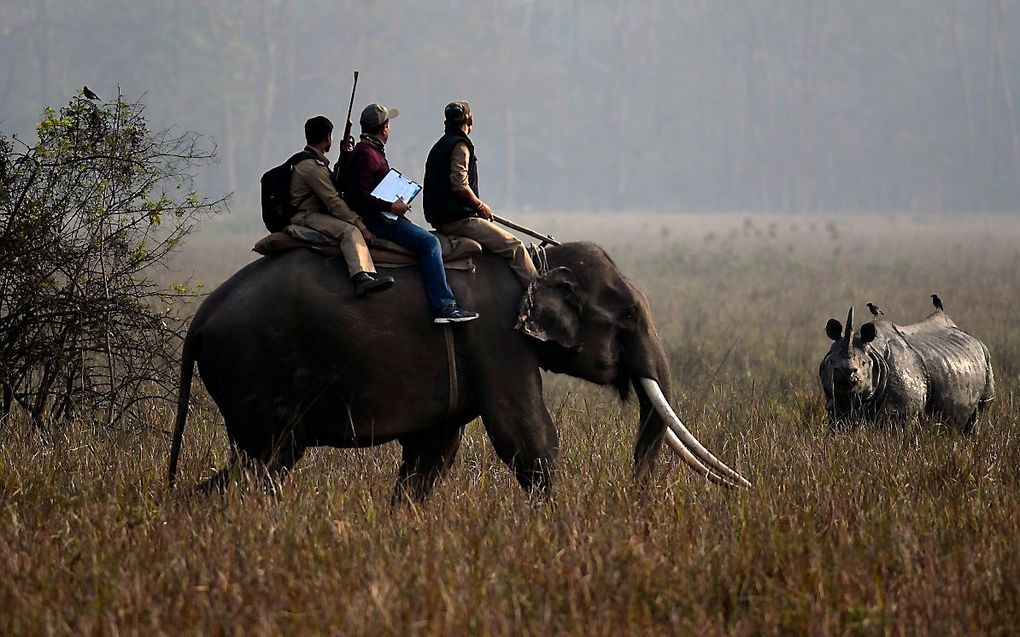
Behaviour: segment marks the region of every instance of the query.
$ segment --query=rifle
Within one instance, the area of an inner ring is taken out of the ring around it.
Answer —
[[[353,123],[351,119],[359,74],[359,70],[354,70],[354,78],[352,92],[349,104],[344,132],[340,147],[338,158],[334,166],[332,177],[334,185],[340,193],[341,187],[342,175],[346,168],[350,153],[347,149],[347,140],[351,138],[351,134]]]
[[[493,214],[492,219],[495,222],[522,233],[537,239],[541,240],[543,244],[560,245],[562,244],[550,235],[543,235],[536,231]]]

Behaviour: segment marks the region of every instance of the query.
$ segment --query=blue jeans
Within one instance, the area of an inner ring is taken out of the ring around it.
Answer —
[[[366,215],[363,220],[370,232],[378,237],[392,242],[415,253],[421,262],[425,290],[431,310],[435,313],[450,305],[455,303],[455,299],[447,281],[443,264],[441,247],[439,241],[433,234],[402,217],[392,222],[385,221],[375,215]]]

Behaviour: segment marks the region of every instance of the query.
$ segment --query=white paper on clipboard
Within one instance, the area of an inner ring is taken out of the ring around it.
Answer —
[[[375,197],[391,203],[398,198],[402,198],[404,202],[409,205],[413,199],[422,189],[421,185],[404,177],[399,171],[391,168],[380,183],[374,188],[371,194]],[[392,220],[399,218],[399,216],[384,210],[383,215]]]

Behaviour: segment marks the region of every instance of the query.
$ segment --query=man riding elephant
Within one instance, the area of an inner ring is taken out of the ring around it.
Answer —
[[[296,211],[291,218],[290,223],[315,230],[338,242],[354,286],[355,297],[360,298],[389,288],[395,282],[391,276],[377,276],[367,243],[373,240],[374,236],[357,215],[347,205],[336,190],[330,178],[329,162],[325,155],[331,149],[333,125],[325,116],[317,116],[305,121],[306,158],[295,164],[291,179],[291,204]]]
[[[466,237],[475,240],[487,250],[509,261],[510,267],[525,288],[537,277],[537,271],[525,246],[512,234],[496,225],[492,220],[493,214],[491,208],[479,198],[477,164],[473,143],[469,137],[474,121],[470,106],[467,101],[455,101],[445,107],[445,133],[430,150],[426,163],[424,182],[424,213],[427,220],[440,232],[447,235]]]
[[[459,306],[447,281],[440,243],[437,237],[407,219],[408,205],[399,198],[390,203],[372,195],[373,190],[390,170],[384,149],[390,133],[390,120],[399,115],[399,111],[373,102],[364,109],[360,118],[362,130],[361,139],[351,154],[344,175],[344,193],[363,223],[373,234],[414,252],[420,259],[425,290],[433,315],[433,322],[439,324],[469,322],[479,317],[477,313]]]

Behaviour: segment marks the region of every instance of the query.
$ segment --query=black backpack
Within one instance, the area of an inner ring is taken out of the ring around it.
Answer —
[[[290,202],[291,196],[291,179],[294,167],[301,161],[308,159],[314,159],[318,156],[306,149],[290,157],[285,163],[275,167],[264,173],[261,178],[261,197],[262,217],[266,227],[271,232],[279,232],[290,223],[290,218],[296,211]]]

